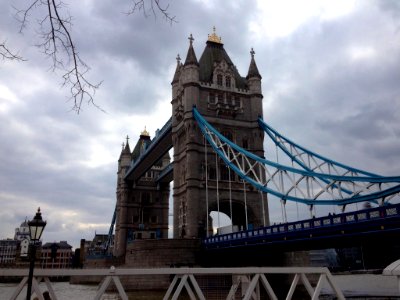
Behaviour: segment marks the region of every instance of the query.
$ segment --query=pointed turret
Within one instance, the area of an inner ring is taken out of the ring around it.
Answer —
[[[246,75],[246,79],[247,79],[251,78],[256,77],[260,79],[262,79],[262,78],[258,70],[254,57],[255,52],[252,47],[250,52],[251,56],[251,60],[247,76]]]
[[[228,54],[225,50],[222,41],[221,37],[216,34],[216,30],[214,25],[213,29],[213,33],[208,35],[208,39],[206,43],[206,46],[200,58],[199,63],[199,78],[200,82],[214,83],[214,84],[218,83],[217,78],[217,73],[221,74],[221,75],[229,73],[232,80],[230,84],[230,88],[247,89],[247,84],[245,78],[241,77],[237,69]],[[220,72],[216,72],[216,67],[222,71]]]
[[[119,160],[119,174],[122,179],[125,174],[125,168],[130,165],[131,161],[131,152],[129,144],[129,136],[127,136],[126,139],[126,143],[122,143],[122,148]]]
[[[189,39],[190,43],[186,58],[184,65],[185,66],[190,65],[194,65],[198,66],[199,64],[197,60],[197,59],[196,55],[194,51],[193,44],[194,39],[191,33],[188,39]]]
[[[140,156],[147,148],[150,144],[151,143],[151,139],[150,135],[145,126],[144,130],[141,133],[139,139],[136,144],[132,151],[131,158],[134,161],[136,161]]]
[[[252,47],[250,52],[251,56],[251,60],[248,72],[248,74],[246,77],[248,84],[249,90],[253,95],[257,95],[259,96],[262,94],[261,81],[262,78],[258,70],[254,57],[255,52]]]
[[[127,135],[126,139],[126,143],[125,146],[123,142],[122,147],[121,156],[122,154],[126,154],[130,155],[131,150],[130,152],[129,140],[129,136]]]
[[[179,115],[183,112],[187,112],[192,110],[193,105],[196,105],[199,98],[198,92],[199,80],[199,65],[194,51],[193,44],[194,39],[191,33],[188,39],[189,39],[190,43],[185,62],[182,68],[180,76],[180,82],[184,88],[185,87],[191,86],[191,88],[186,89],[185,94],[187,93],[187,97],[191,97],[190,101],[184,103],[183,101],[179,105],[179,99],[175,105],[173,103],[173,112]]]
[[[146,125],[145,128],[141,133],[139,140],[140,148],[140,155],[145,152],[148,146],[151,142],[150,135],[148,131],[146,129]]]
[[[176,58],[177,64],[173,79],[171,83],[172,87],[172,98],[173,100],[176,99],[179,85],[179,81],[181,76],[181,73],[183,66],[181,62],[181,59],[179,53]]]
[[[173,86],[176,83],[178,83],[180,75],[181,67],[182,67],[180,55],[178,54],[176,58],[177,62],[177,64],[173,79],[171,83]]]
[[[127,185],[124,179],[126,172],[130,165],[131,161],[131,156],[129,142],[129,138],[127,135],[126,139],[126,143],[122,143],[122,148],[119,160],[118,161],[117,184],[116,194],[117,198],[116,207],[116,211],[118,222],[115,230],[114,249],[114,256],[120,257],[125,255],[126,242],[125,241],[126,233],[126,229],[120,227],[119,223],[127,223],[126,195]]]

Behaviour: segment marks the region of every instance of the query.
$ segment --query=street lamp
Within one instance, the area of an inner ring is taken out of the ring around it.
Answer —
[[[36,252],[36,243],[39,241],[45,226],[46,226],[46,221],[43,221],[41,216],[40,207],[39,207],[37,212],[33,219],[34,220],[29,221],[28,223],[30,235],[30,245],[29,249],[30,257],[30,264],[28,282],[27,295],[26,300],[30,300],[31,296],[32,284],[34,266],[35,262]]]

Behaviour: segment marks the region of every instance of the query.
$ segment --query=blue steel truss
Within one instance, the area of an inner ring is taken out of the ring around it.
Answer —
[[[112,243],[114,227],[115,226],[116,216],[117,208],[115,207],[113,215],[111,224],[109,229],[108,236],[105,247],[105,253],[103,254],[106,254],[108,250]]]
[[[315,171],[317,170],[322,173],[326,174],[358,176],[361,175],[375,177],[379,177],[381,176],[348,166],[324,157],[301,146],[288,139],[264,122],[262,118],[258,118],[259,125],[274,143],[278,147],[287,155],[292,162],[297,164],[303,169],[309,171]],[[342,191],[347,194],[352,194],[352,191],[342,187]],[[326,184],[330,181],[322,179]],[[335,183],[333,187],[338,187]]]
[[[267,134],[274,143],[293,161],[305,170],[310,171],[320,170],[318,171],[325,174],[345,175],[350,174],[350,176],[357,176],[361,175],[371,177],[383,177],[378,175],[348,166],[324,157],[301,146],[286,138],[263,121],[260,117],[258,120],[259,125]]]
[[[346,166],[332,160],[327,159],[296,144],[285,138],[259,119],[260,126],[273,140],[300,168],[296,168],[284,165],[259,157],[237,145],[225,137],[202,117],[194,106],[193,114],[201,131],[213,149],[224,162],[245,181],[253,185],[260,191],[274,195],[284,201],[293,201],[309,205],[344,205],[368,201],[375,202],[379,200],[382,205],[400,192],[400,176],[384,177]]]

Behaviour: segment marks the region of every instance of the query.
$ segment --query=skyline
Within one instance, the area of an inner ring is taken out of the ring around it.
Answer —
[[[79,115],[73,112],[68,97],[68,89],[60,87],[62,73],[49,70],[51,63],[34,45],[37,41],[33,18],[25,34],[19,35],[11,4],[23,6],[23,1],[6,0],[0,13],[0,38],[27,60],[22,62],[0,60],[0,201],[3,207],[0,213],[0,238],[12,237],[17,226],[27,218],[31,219],[39,206],[47,223],[42,239],[47,242],[66,240],[76,248],[81,238],[91,239],[95,233],[107,233],[115,206],[116,170],[122,143],[129,134],[132,149],[145,125],[153,138],[156,128],[161,128],[171,115],[171,82],[175,70],[177,53],[184,60],[189,45],[188,36],[193,33],[195,54],[199,59],[214,25],[230,57],[242,76],[246,76],[250,60],[250,49],[254,48],[256,62],[262,77],[264,120],[284,135],[315,152],[352,166],[383,175],[400,175],[400,166],[396,163],[400,156],[400,86],[400,46],[399,42],[400,6],[396,1],[237,1],[233,3],[214,1],[176,1],[169,3],[170,14],[176,16],[178,22],[171,25],[160,16],[145,18],[140,11],[126,17],[128,5],[122,1],[97,3],[91,0],[79,4],[69,3],[68,8],[74,20],[71,31],[81,57],[91,68],[87,76],[94,82],[103,81],[95,96],[95,101],[105,112],[84,103]],[[280,220],[280,211],[273,204],[270,213],[271,221]]]

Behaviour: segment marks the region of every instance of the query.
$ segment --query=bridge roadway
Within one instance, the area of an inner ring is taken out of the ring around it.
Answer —
[[[253,248],[267,250],[281,250],[288,251],[350,247],[362,245],[369,245],[373,244],[378,247],[383,251],[384,247],[392,242],[399,243],[400,231],[400,204],[394,204],[351,212],[304,220],[296,222],[292,222],[254,229],[209,237],[203,240],[203,247],[206,252],[219,251],[223,252],[229,249],[238,249]]]

